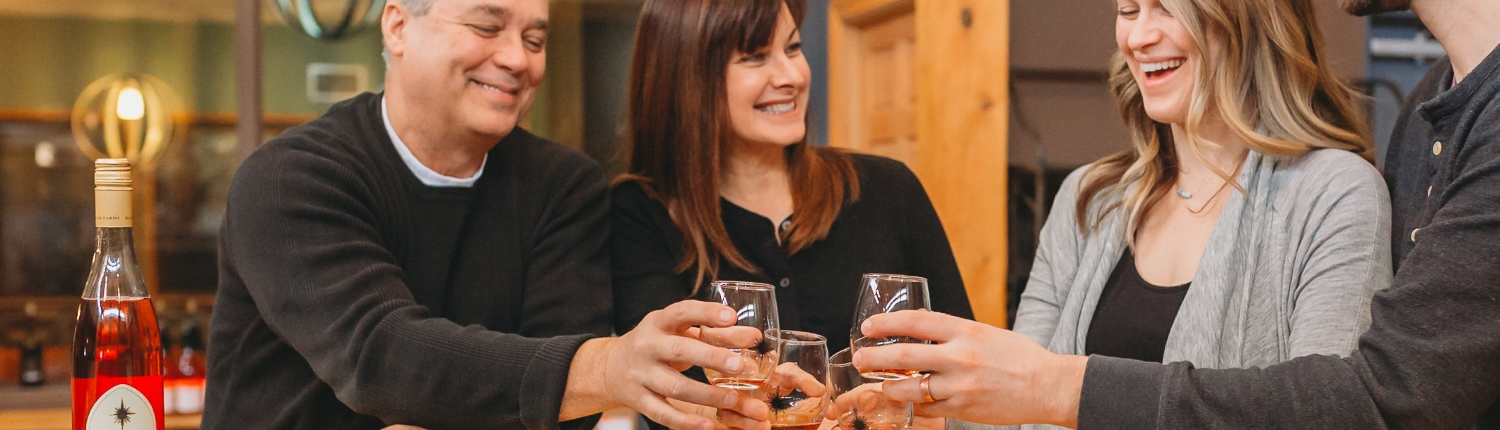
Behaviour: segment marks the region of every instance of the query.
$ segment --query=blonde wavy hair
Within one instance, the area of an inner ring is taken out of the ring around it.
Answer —
[[[1197,68],[1186,119],[1181,125],[1196,157],[1202,158],[1200,148],[1210,143],[1198,133],[1207,113],[1214,113],[1250,150],[1273,156],[1296,156],[1320,147],[1352,151],[1373,163],[1375,152],[1356,92],[1333,75],[1321,53],[1324,44],[1309,0],[1161,0],[1162,5],[1180,22],[1198,46],[1204,66]],[[1168,193],[1178,174],[1179,156],[1175,152],[1170,125],[1154,121],[1146,114],[1141,93],[1122,52],[1115,55],[1111,63],[1109,86],[1131,135],[1133,149],[1099,160],[1085,173],[1075,209],[1078,228],[1086,235],[1096,228],[1108,213],[1118,209],[1127,213],[1127,241],[1134,246],[1134,233],[1148,208]],[[1095,198],[1107,193],[1127,193],[1119,198],[1090,217],[1088,211]],[[1243,192],[1230,173],[1210,168]],[[1218,48],[1217,56],[1211,54],[1210,44]]]

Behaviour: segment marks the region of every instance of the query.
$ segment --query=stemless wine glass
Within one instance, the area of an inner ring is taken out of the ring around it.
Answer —
[[[851,333],[851,352],[865,347],[887,345],[897,343],[925,343],[922,340],[908,337],[882,337],[874,338],[863,336],[860,327],[867,318],[877,314],[907,310],[930,309],[927,282],[925,278],[914,276],[870,273],[863,276]],[[879,369],[863,373],[864,378],[886,380],[896,380],[908,378],[917,374],[916,369]]]
[[[766,387],[780,355],[780,347],[775,338],[780,326],[773,286],[761,283],[732,281],[715,281],[710,284],[708,301],[717,302],[733,309],[737,316],[736,324],[731,327],[719,328],[701,327],[701,340],[711,345],[727,348],[741,355],[745,364],[739,372],[727,373],[705,368],[705,373],[711,384],[721,387],[742,390],[754,390]]]
[[[830,412],[837,414],[835,418],[838,428],[845,430],[902,430],[912,428],[913,403],[896,401],[884,395],[881,380],[865,379],[852,363],[852,351],[846,347],[829,358],[827,386],[830,393],[831,405]]]
[[[822,424],[827,408],[826,399],[828,395],[826,376],[828,369],[828,355],[826,338],[817,334],[799,331],[781,330],[775,336],[781,347],[781,356],[775,371],[770,405],[773,413],[771,423],[772,429],[815,430]]]

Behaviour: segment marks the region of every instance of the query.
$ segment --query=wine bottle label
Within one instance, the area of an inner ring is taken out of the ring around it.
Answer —
[[[142,393],[130,385],[122,384],[113,387],[104,393],[93,405],[85,421],[85,430],[156,430],[155,413],[150,403]]]
[[[133,227],[131,212],[132,197],[128,187],[124,190],[106,190],[96,189],[96,227],[103,228],[126,228]]]

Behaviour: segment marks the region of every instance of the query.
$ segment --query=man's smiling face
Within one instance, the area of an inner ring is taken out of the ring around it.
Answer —
[[[429,113],[428,118],[439,118],[442,123],[430,125],[450,129],[461,129],[498,139],[510,133],[531,106],[545,71],[548,9],[548,0],[433,0],[430,9],[420,16],[407,15],[404,25],[400,26],[401,42],[391,47],[393,68],[400,67],[400,83],[418,102],[415,108]]]

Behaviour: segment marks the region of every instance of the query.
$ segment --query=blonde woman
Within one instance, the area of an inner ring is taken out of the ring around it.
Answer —
[[[1055,201],[1013,329],[1061,354],[1097,354],[1161,362],[1190,361],[1200,367],[1259,367],[1310,354],[1348,355],[1369,322],[1369,299],[1392,281],[1389,241],[1389,201],[1383,180],[1373,165],[1369,134],[1350,90],[1332,75],[1320,52],[1322,44],[1310,0],[1117,0],[1116,34],[1119,51],[1112,65],[1111,87],[1132,136],[1133,149],[1081,168],[1068,177]]]
[[[1130,130],[1134,149],[1086,166],[1067,178],[1047,222],[1014,329],[1058,353],[1084,355],[1098,354],[1152,361],[1191,361],[1201,367],[1260,367],[1311,354],[1348,355],[1369,323],[1370,296],[1391,283],[1390,206],[1383,179],[1373,166],[1370,134],[1348,88],[1334,77],[1319,52],[1323,44],[1310,0],[1119,0],[1115,34],[1120,50],[1112,65],[1112,91]]]
[[[1391,283],[1390,206],[1384,182],[1372,164],[1370,136],[1349,89],[1335,78],[1319,51],[1323,44],[1310,0],[1119,0],[1115,35],[1120,49],[1112,65],[1112,88],[1135,148],[1076,170],[1063,185],[1047,222],[1013,330],[1060,354],[1103,355],[1164,363],[1187,360],[1199,367],[1257,367],[1311,354],[1348,355],[1370,322],[1370,297]],[[933,399],[945,399],[942,375],[930,381]]]
[[[1116,38],[1119,50],[1112,64],[1111,88],[1131,135],[1133,149],[1082,167],[1068,176],[1053,204],[1013,329],[1056,353],[1081,355],[1095,354],[1160,362],[1188,361],[1205,368],[1264,366],[1309,354],[1348,355],[1369,323],[1369,298],[1392,282],[1389,242],[1390,207],[1384,182],[1370,161],[1373,157],[1368,131],[1348,89],[1333,76],[1320,54],[1322,44],[1310,0],[1117,0]],[[952,421],[960,429],[974,424]]]

